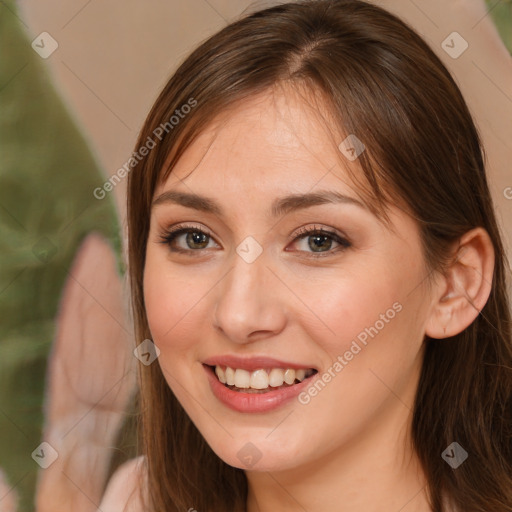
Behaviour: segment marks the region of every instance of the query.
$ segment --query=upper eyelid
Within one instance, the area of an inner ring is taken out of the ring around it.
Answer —
[[[287,238],[291,240],[306,234],[317,231],[338,236],[342,238],[349,238],[343,233],[334,228],[321,226],[319,226],[314,222],[313,226],[308,225],[302,226],[293,231]],[[194,225],[192,224],[180,223],[169,228],[165,228],[162,230],[162,234],[173,234],[182,231],[190,230],[191,231],[196,230],[205,234],[214,239],[216,238],[209,229],[202,226]]]
[[[180,223],[176,225],[168,228],[162,228],[161,235],[174,234],[181,231],[187,232],[185,231],[196,231],[201,232],[207,235],[212,238],[215,238],[209,229],[202,226],[184,223]]]
[[[337,236],[341,238],[349,238],[345,234],[334,228],[329,227],[319,226],[318,227],[316,223],[312,226],[308,225],[300,227],[296,230],[289,236],[289,240],[293,240],[293,239],[307,235],[310,235],[315,232],[322,232],[326,234],[333,235]]]

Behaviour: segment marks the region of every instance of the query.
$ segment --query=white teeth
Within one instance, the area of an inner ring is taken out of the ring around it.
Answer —
[[[226,384],[226,379],[224,370],[219,366],[216,366],[215,368],[215,372],[220,382],[224,384],[225,382]]]
[[[250,386],[251,373],[246,370],[240,369],[236,369],[234,373],[234,385],[239,388],[249,388]]]
[[[270,387],[280,387],[285,383],[289,385],[294,384],[296,380],[300,382],[315,372],[311,369],[289,369],[273,368],[269,371],[265,369],[259,369],[252,372],[242,369],[233,369],[229,367],[225,367],[225,371],[220,365],[215,365],[215,373],[221,383],[243,389],[250,388],[260,390],[266,389]]]
[[[304,380],[304,379],[306,375],[306,370],[304,369],[297,369],[299,370],[295,370],[295,378],[300,381]]]
[[[226,367],[225,374],[226,383],[229,385],[234,385],[235,382],[234,377],[235,373],[233,369],[229,367]]]
[[[295,379],[295,370],[293,369],[287,369],[284,373],[284,380],[286,383],[290,385],[294,383]]]
[[[266,371],[262,369],[255,371],[251,373],[250,380],[250,387],[256,389],[266,389],[269,385],[269,377]]]
[[[284,373],[282,369],[279,369],[275,368],[270,371],[269,378],[269,383],[271,387],[277,387],[281,386],[284,382]]]

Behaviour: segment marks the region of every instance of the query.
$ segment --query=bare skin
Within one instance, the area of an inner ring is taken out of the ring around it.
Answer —
[[[461,239],[462,248],[449,276],[432,276],[431,287],[427,286],[427,271],[423,263],[417,224],[403,211],[392,206],[391,217],[396,233],[385,228],[369,211],[352,204],[323,204],[295,211],[275,219],[266,216],[273,201],[285,195],[332,190],[357,199],[337,149],[313,109],[290,90],[285,97],[280,91],[256,97],[204,132],[184,155],[154,197],[171,190],[199,194],[213,198],[225,212],[224,218],[165,201],[153,208],[144,275],[146,309],[153,339],[162,352],[158,360],[169,385],[213,450],[227,463],[246,470],[249,483],[248,512],[309,510],[429,512],[424,477],[407,436],[422,359],[424,334],[440,339],[460,332],[472,322],[488,298],[493,268],[493,250],[486,231],[477,228]],[[229,409],[213,396],[200,361],[217,354],[264,355],[319,368],[326,373],[340,355],[346,354],[357,335],[380,320],[384,313],[389,319],[367,345],[306,406],[295,401],[265,413],[244,414]],[[315,259],[307,235],[297,238],[298,228],[315,226],[334,231],[351,243],[343,249],[334,239],[323,256]],[[181,223],[210,234],[199,250],[182,234],[169,245],[161,242],[161,233]],[[264,252],[249,265],[235,250],[249,235],[258,241]],[[252,468],[247,468],[236,453],[250,441],[263,456]],[[389,320],[392,305],[399,304],[401,309]]]

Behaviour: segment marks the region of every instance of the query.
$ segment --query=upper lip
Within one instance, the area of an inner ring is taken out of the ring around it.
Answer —
[[[211,366],[228,366],[234,369],[244,369],[248,371],[253,371],[266,368],[274,368],[307,369],[311,368],[316,369],[314,366],[306,364],[295,363],[264,356],[259,356],[243,357],[226,354],[228,355],[223,355],[211,357],[203,361],[203,364]]]

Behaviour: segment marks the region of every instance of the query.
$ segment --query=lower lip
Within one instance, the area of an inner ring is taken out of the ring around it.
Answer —
[[[240,412],[249,412],[256,413],[269,411],[277,408],[291,401],[306,387],[310,385],[313,376],[306,378],[301,382],[288,387],[277,389],[263,393],[247,393],[235,391],[227,387],[219,381],[211,368],[207,365],[203,365],[213,393],[220,402],[234,410]]]

